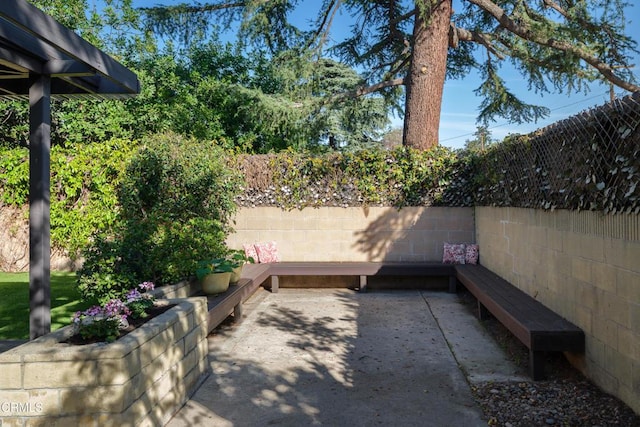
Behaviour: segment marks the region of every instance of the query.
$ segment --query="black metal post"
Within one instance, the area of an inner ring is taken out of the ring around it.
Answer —
[[[29,199],[30,203],[29,226],[30,261],[29,276],[30,314],[30,339],[34,339],[50,332],[51,328],[50,265],[50,132],[51,116],[50,112],[51,80],[50,76],[44,75],[33,75],[30,81],[29,95],[30,109],[30,188]]]

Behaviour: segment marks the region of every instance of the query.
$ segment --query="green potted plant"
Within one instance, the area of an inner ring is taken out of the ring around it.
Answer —
[[[248,257],[243,250],[230,250],[225,259],[232,265],[233,270],[231,276],[230,282],[235,283],[239,281],[241,276],[243,266],[247,263],[254,263],[255,261],[252,257]]]
[[[233,264],[227,258],[215,258],[215,259],[199,261],[197,270],[196,271],[196,277],[201,283],[203,292],[208,295],[216,294],[224,292],[228,289],[230,283],[233,270]]]

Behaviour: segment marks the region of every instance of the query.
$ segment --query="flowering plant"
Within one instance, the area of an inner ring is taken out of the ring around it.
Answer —
[[[151,282],[145,282],[138,285],[138,287],[127,292],[123,300],[119,299],[112,299],[102,306],[94,306],[84,311],[77,311],[72,318],[75,332],[80,335],[83,339],[92,340],[103,340],[107,342],[114,342],[119,336],[121,330],[129,326],[128,317],[133,319],[144,318],[148,316],[147,310],[153,306],[155,301],[154,297],[146,292],[154,289],[154,284]]]
[[[103,306],[93,306],[84,311],[79,311],[75,313],[72,319],[75,331],[84,339],[102,339],[107,342],[113,342],[118,338],[120,329],[125,329],[128,325],[127,317],[130,312],[126,305],[121,300],[113,299]]]
[[[147,310],[154,306],[155,297],[146,292],[153,290],[154,286],[153,282],[144,282],[138,285],[138,287],[131,290],[125,295],[126,305],[130,312],[132,318],[144,318],[148,317]]]

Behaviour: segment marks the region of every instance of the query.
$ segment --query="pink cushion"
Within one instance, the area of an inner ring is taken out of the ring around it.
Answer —
[[[254,262],[259,262],[258,259],[258,255],[254,244],[243,244],[243,248],[246,256],[248,258],[253,258]]]
[[[280,258],[277,249],[275,240],[270,242],[257,243],[254,245],[257,252],[259,263],[264,263],[279,262]]]
[[[465,263],[468,264],[476,264],[478,263],[479,255],[479,246],[476,244],[466,244],[465,253]]]
[[[458,244],[444,243],[443,259],[443,263],[448,264],[465,264],[465,257],[466,253],[464,244]]]

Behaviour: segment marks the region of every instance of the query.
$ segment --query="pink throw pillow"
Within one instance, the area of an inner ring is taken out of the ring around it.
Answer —
[[[254,244],[243,244],[243,248],[246,256],[248,258],[253,258],[254,262],[259,262],[258,259],[258,255]]]
[[[466,253],[464,244],[456,244],[444,243],[443,259],[443,263],[448,264],[465,264],[465,257]]]
[[[478,264],[479,254],[479,246],[476,244],[466,244],[465,255],[465,263],[468,264]]]
[[[266,263],[279,262],[280,258],[277,249],[275,240],[270,242],[258,243],[254,245],[257,252],[259,263]]]

